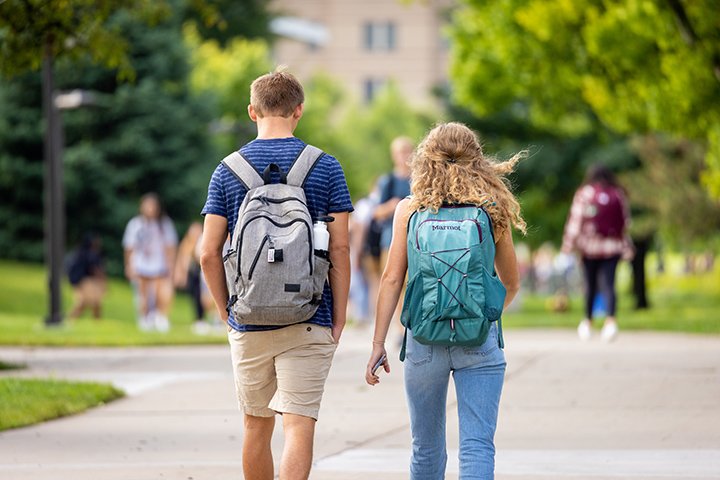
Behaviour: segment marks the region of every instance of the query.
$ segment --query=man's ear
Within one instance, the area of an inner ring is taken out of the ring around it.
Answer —
[[[257,113],[254,108],[253,105],[249,104],[247,108],[248,114],[250,118],[253,122],[257,123],[258,116]]]
[[[304,103],[303,105],[302,103],[297,106],[293,112],[293,119],[298,120],[302,117],[304,109]]]

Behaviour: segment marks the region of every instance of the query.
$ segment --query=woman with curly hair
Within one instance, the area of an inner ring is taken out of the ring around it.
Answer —
[[[489,215],[491,232],[495,250],[494,267],[507,292],[502,309],[509,304],[519,289],[519,277],[511,230],[512,226],[524,233],[527,226],[521,216],[519,204],[511,192],[506,177],[523,156],[523,152],[504,162],[497,162],[484,155],[478,138],[472,130],[460,123],[444,123],[433,128],[418,147],[411,163],[411,196],[398,203],[394,218],[394,231],[387,264],[382,277],[379,292],[372,352],[366,370],[366,382],[375,386],[380,380],[373,367],[380,362],[388,374],[390,370],[384,345],[390,323],[408,271],[417,271],[417,265],[409,265],[409,249],[416,248],[414,235],[408,238],[408,225],[415,225],[411,217],[418,212],[436,216],[442,209],[460,206],[481,207]],[[460,479],[494,479],[494,437],[506,364],[497,324],[494,320],[486,331],[487,338],[480,346],[449,346],[420,343],[413,338],[412,327],[407,332],[407,358],[404,364],[406,393],[411,421],[412,451],[410,470],[412,480],[444,479],[447,458],[445,436],[447,390],[451,373],[455,383],[460,430]],[[419,310],[410,308],[406,302],[409,313]]]

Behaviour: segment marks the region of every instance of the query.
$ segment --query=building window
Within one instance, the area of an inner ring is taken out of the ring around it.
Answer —
[[[386,84],[386,80],[377,78],[366,78],[364,82],[364,99],[365,103],[371,103],[377,94]]]
[[[394,22],[390,21],[385,22],[366,22],[364,26],[364,48],[369,51],[391,51],[395,49],[396,45],[396,30]]]

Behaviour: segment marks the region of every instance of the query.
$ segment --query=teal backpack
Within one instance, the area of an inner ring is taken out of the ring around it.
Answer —
[[[441,207],[436,214],[426,210],[413,212],[408,223],[407,253],[408,257],[408,281],[401,318],[402,324],[412,331],[413,338],[423,344],[454,346],[479,346],[485,342],[492,322],[498,321],[498,340],[500,348],[504,347],[501,324],[501,318],[506,292],[494,269],[495,245],[491,218],[482,207],[463,205]],[[404,361],[407,329],[399,359]]]

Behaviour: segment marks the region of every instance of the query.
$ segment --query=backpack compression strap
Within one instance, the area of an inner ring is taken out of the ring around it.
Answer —
[[[222,162],[245,187],[249,190],[256,188],[265,184],[264,180],[249,161],[238,152],[236,151],[225,157]]]
[[[287,184],[290,185],[303,187],[310,173],[324,152],[318,148],[307,144],[293,164],[287,174]]]

